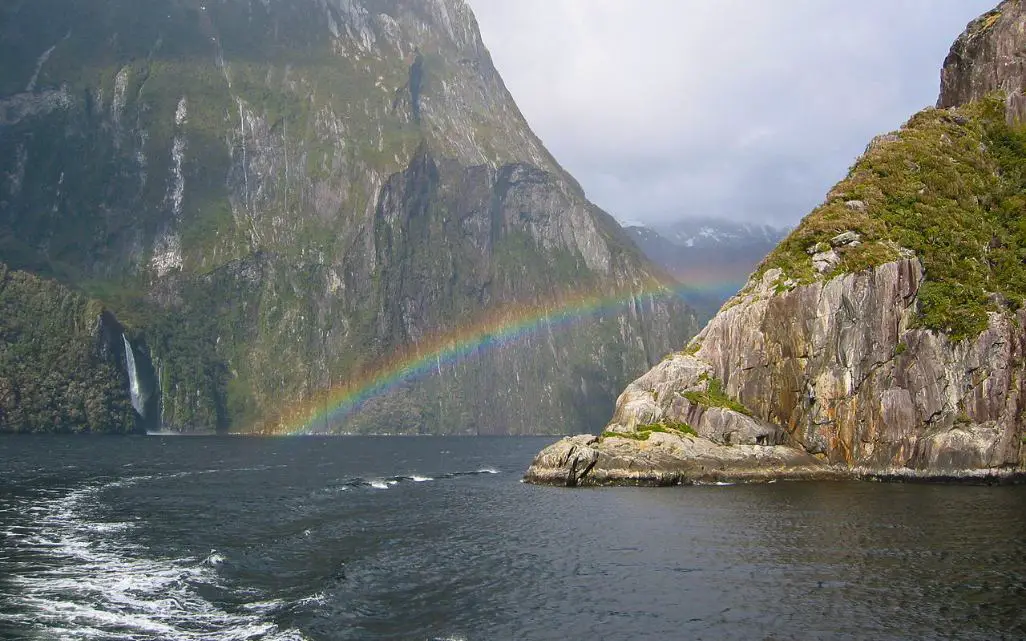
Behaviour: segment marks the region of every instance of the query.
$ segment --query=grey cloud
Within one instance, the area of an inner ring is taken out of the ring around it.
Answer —
[[[575,175],[595,202],[617,217],[653,221],[708,214],[792,225],[819,201],[874,135],[897,128],[912,114],[936,100],[939,68],[951,43],[971,19],[993,6],[996,0],[866,0],[856,3],[831,0],[708,0],[704,2],[677,0],[470,0],[496,64],[529,122],[560,162]]]

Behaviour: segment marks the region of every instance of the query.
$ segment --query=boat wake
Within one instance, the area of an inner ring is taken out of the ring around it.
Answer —
[[[133,521],[105,522],[94,516],[102,506],[102,494],[108,490],[162,477],[141,476],[90,486],[24,506],[28,517],[22,524],[5,533],[5,546],[24,560],[13,566],[14,571],[4,579],[14,587],[0,603],[0,623],[26,632],[26,636],[42,639],[164,640],[185,641],[216,638],[231,641],[300,641],[305,638],[298,630],[282,630],[272,621],[273,613],[286,604],[262,603],[231,608],[216,604],[204,596],[224,590],[216,571],[226,558],[214,549],[204,558],[153,558],[144,547],[128,542],[127,533],[138,525]]]
[[[200,470],[95,481],[81,488],[44,490],[4,507],[4,511],[18,515],[0,535],[5,543],[0,562],[5,589],[0,594],[0,630],[17,630],[20,638],[155,641],[189,641],[215,639],[227,641],[305,641],[302,632],[279,625],[277,621],[324,598],[322,593],[296,601],[275,599],[260,591],[240,593],[221,578],[233,568],[230,555],[214,549],[190,556],[163,557],[138,542],[133,532],[144,524],[111,510],[115,489],[188,476],[267,469],[260,467],[237,470]],[[467,471],[343,479],[321,491],[381,491],[403,486],[411,487],[451,479],[500,473],[494,468]],[[304,539],[312,534],[306,528]]]

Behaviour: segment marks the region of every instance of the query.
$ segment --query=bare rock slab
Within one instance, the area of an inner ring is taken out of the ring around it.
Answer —
[[[829,465],[806,453],[791,447],[746,445],[724,446],[705,438],[653,432],[646,441],[627,437],[598,437],[587,435],[567,437],[548,447],[538,454],[525,475],[525,482],[571,487],[621,485],[650,486],[684,485],[723,482],[754,482],[774,480],[827,479],[848,478],[846,470]]]

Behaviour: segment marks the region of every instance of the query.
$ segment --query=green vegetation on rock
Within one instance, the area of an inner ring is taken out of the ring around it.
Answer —
[[[921,326],[961,339],[978,335],[987,325],[987,312],[1020,307],[1026,299],[1026,138],[1026,127],[1007,121],[1003,97],[996,94],[961,107],[949,109],[927,109],[912,117],[899,132],[876,139],[831,193],[762,264],[758,273],[777,267],[800,285],[817,279],[808,248],[822,249],[836,235],[849,230],[861,235],[861,243],[839,247],[840,264],[826,274],[828,278],[873,267],[899,258],[901,248],[913,251],[925,268],[925,281],[919,293]]]
[[[122,352],[120,330],[98,302],[89,300],[52,281],[9,269],[0,262],[0,432],[130,432],[136,428],[125,381],[116,361]]]
[[[749,416],[753,415],[743,404],[727,395],[724,390],[722,381],[703,373],[698,380],[706,383],[708,388],[704,391],[686,391],[681,394],[691,403],[707,407],[716,407],[725,408]]]
[[[671,419],[664,418],[659,421],[654,423],[644,424],[636,426],[634,431],[630,432],[621,432],[605,431],[601,434],[601,438],[605,438],[616,437],[642,441],[647,441],[653,433],[661,433],[676,434],[686,436],[696,436],[698,435],[694,428],[685,422],[675,421]]]

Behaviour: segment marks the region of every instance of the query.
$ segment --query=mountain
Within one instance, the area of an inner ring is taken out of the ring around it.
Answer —
[[[760,246],[765,245],[770,249],[786,235],[786,230],[768,225],[764,225],[710,218],[690,218],[654,226],[657,231],[676,245],[694,249],[732,247],[742,245]]]
[[[945,61],[939,105],[916,114],[898,131],[875,138],[842,181],[761,264],[743,288],[684,349],[631,384],[621,396],[604,438],[589,436],[563,441],[539,456],[527,477],[544,483],[671,483],[705,480],[842,477],[1000,479],[1026,476],[1026,331],[1026,198],[1026,123],[1023,119],[1026,41],[1026,4],[1009,0],[970,24]]]
[[[788,230],[767,225],[759,225],[715,219],[690,218],[666,224],[651,227],[639,224],[626,225],[625,229],[645,255],[651,260],[662,267],[682,283],[681,296],[693,308],[700,319],[707,320],[712,317],[722,304],[743,285],[760,260],[768,254],[787,234]]]
[[[124,331],[118,372],[109,372],[103,350],[93,350],[89,361],[122,396],[156,399],[135,415],[137,429],[264,431],[362,431],[458,433],[556,433],[589,428],[609,412],[618,389],[695,331],[693,316],[610,216],[594,206],[533,134],[496,71],[468,6],[461,0],[81,0],[14,0],[0,11],[0,260],[47,292],[59,286],[100,306]],[[0,377],[12,389],[31,384],[35,374],[4,367]],[[66,417],[44,429],[90,430],[82,420]],[[23,336],[7,332],[6,349],[17,349]],[[46,336],[82,335],[62,326]],[[56,385],[71,382],[58,371]]]

